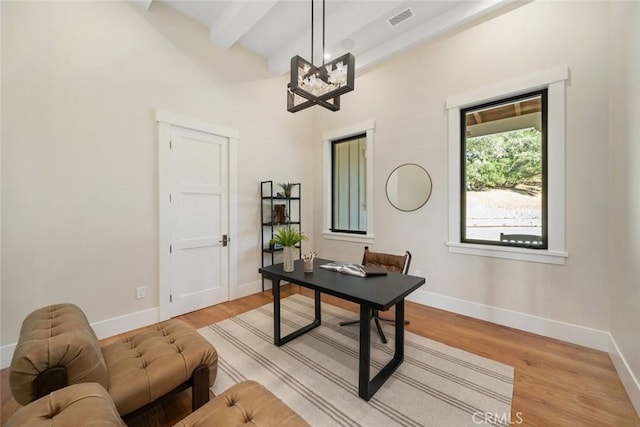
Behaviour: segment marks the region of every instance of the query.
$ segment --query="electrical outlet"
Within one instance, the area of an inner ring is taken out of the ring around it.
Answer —
[[[146,297],[146,286],[136,287],[136,298],[138,299],[142,299]]]

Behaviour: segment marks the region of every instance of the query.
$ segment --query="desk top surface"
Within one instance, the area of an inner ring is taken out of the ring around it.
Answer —
[[[396,304],[425,283],[425,278],[392,272],[382,276],[360,277],[324,269],[318,266],[331,262],[332,260],[315,258],[314,263],[314,272],[305,274],[302,260],[295,260],[295,271],[290,273],[283,271],[283,264],[275,264],[258,269],[267,278],[272,278],[286,281],[360,304],[364,304],[379,310],[386,310]]]

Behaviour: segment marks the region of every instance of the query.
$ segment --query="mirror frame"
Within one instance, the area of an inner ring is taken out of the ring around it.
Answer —
[[[431,196],[433,188],[433,184],[431,176],[425,168],[417,164],[413,163],[405,163],[400,165],[393,169],[387,178],[385,185],[385,194],[390,204],[395,208],[401,211],[406,212],[412,212],[417,210],[423,207],[427,203]],[[389,194],[388,188],[389,182],[394,173],[404,166],[415,166],[421,169],[426,175],[428,182],[429,186],[429,190],[427,195],[424,201],[418,206],[414,208],[410,209],[405,209],[401,208],[391,201]]]

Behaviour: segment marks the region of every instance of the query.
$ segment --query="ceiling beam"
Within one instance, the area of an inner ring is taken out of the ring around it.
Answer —
[[[230,48],[276,5],[279,0],[266,0],[260,1],[238,0],[229,3],[220,16],[210,25],[210,40],[215,44],[225,49]]]
[[[326,17],[325,21],[326,29],[325,33],[326,39],[326,46],[332,46],[347,38],[371,22],[392,11],[399,8],[399,2],[371,2],[348,2]],[[293,41],[280,49],[268,58],[268,70],[277,74],[284,74],[290,70],[290,60],[292,56],[299,55],[306,59],[309,54],[311,38],[311,27]],[[321,9],[317,9],[315,22],[314,24],[316,33],[315,42],[319,43],[322,25]],[[320,58],[320,49],[316,57]],[[307,15],[300,19],[308,19]],[[316,44],[316,49],[322,44]],[[307,58],[312,61],[312,58]]]

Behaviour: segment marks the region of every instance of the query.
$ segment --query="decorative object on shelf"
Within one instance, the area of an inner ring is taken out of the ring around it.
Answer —
[[[285,272],[294,272],[294,256],[295,246],[303,240],[307,240],[306,236],[303,232],[287,223],[286,226],[278,228],[270,242],[272,244],[279,244],[283,246],[284,260],[283,259],[284,264],[283,268]]]
[[[298,55],[291,58],[291,80],[287,87],[287,110],[293,113],[315,105],[320,105],[332,111],[338,111],[340,107],[340,95],[354,90],[355,68],[355,58],[350,52],[328,63],[325,63],[325,0],[322,0],[322,65],[317,67],[313,64],[314,58],[314,0],[311,0],[311,63]]]
[[[282,188],[284,192],[284,196],[288,198],[291,197],[292,191],[292,189],[295,184],[293,183],[279,183],[278,185]]]
[[[301,256],[303,261],[304,267],[304,272],[307,273],[312,273],[313,271],[313,262],[317,254],[314,252],[310,252],[312,253],[304,254]]]
[[[275,204],[274,206],[273,219],[273,223],[276,224],[283,224],[287,222],[287,217],[286,206],[283,204]]]

